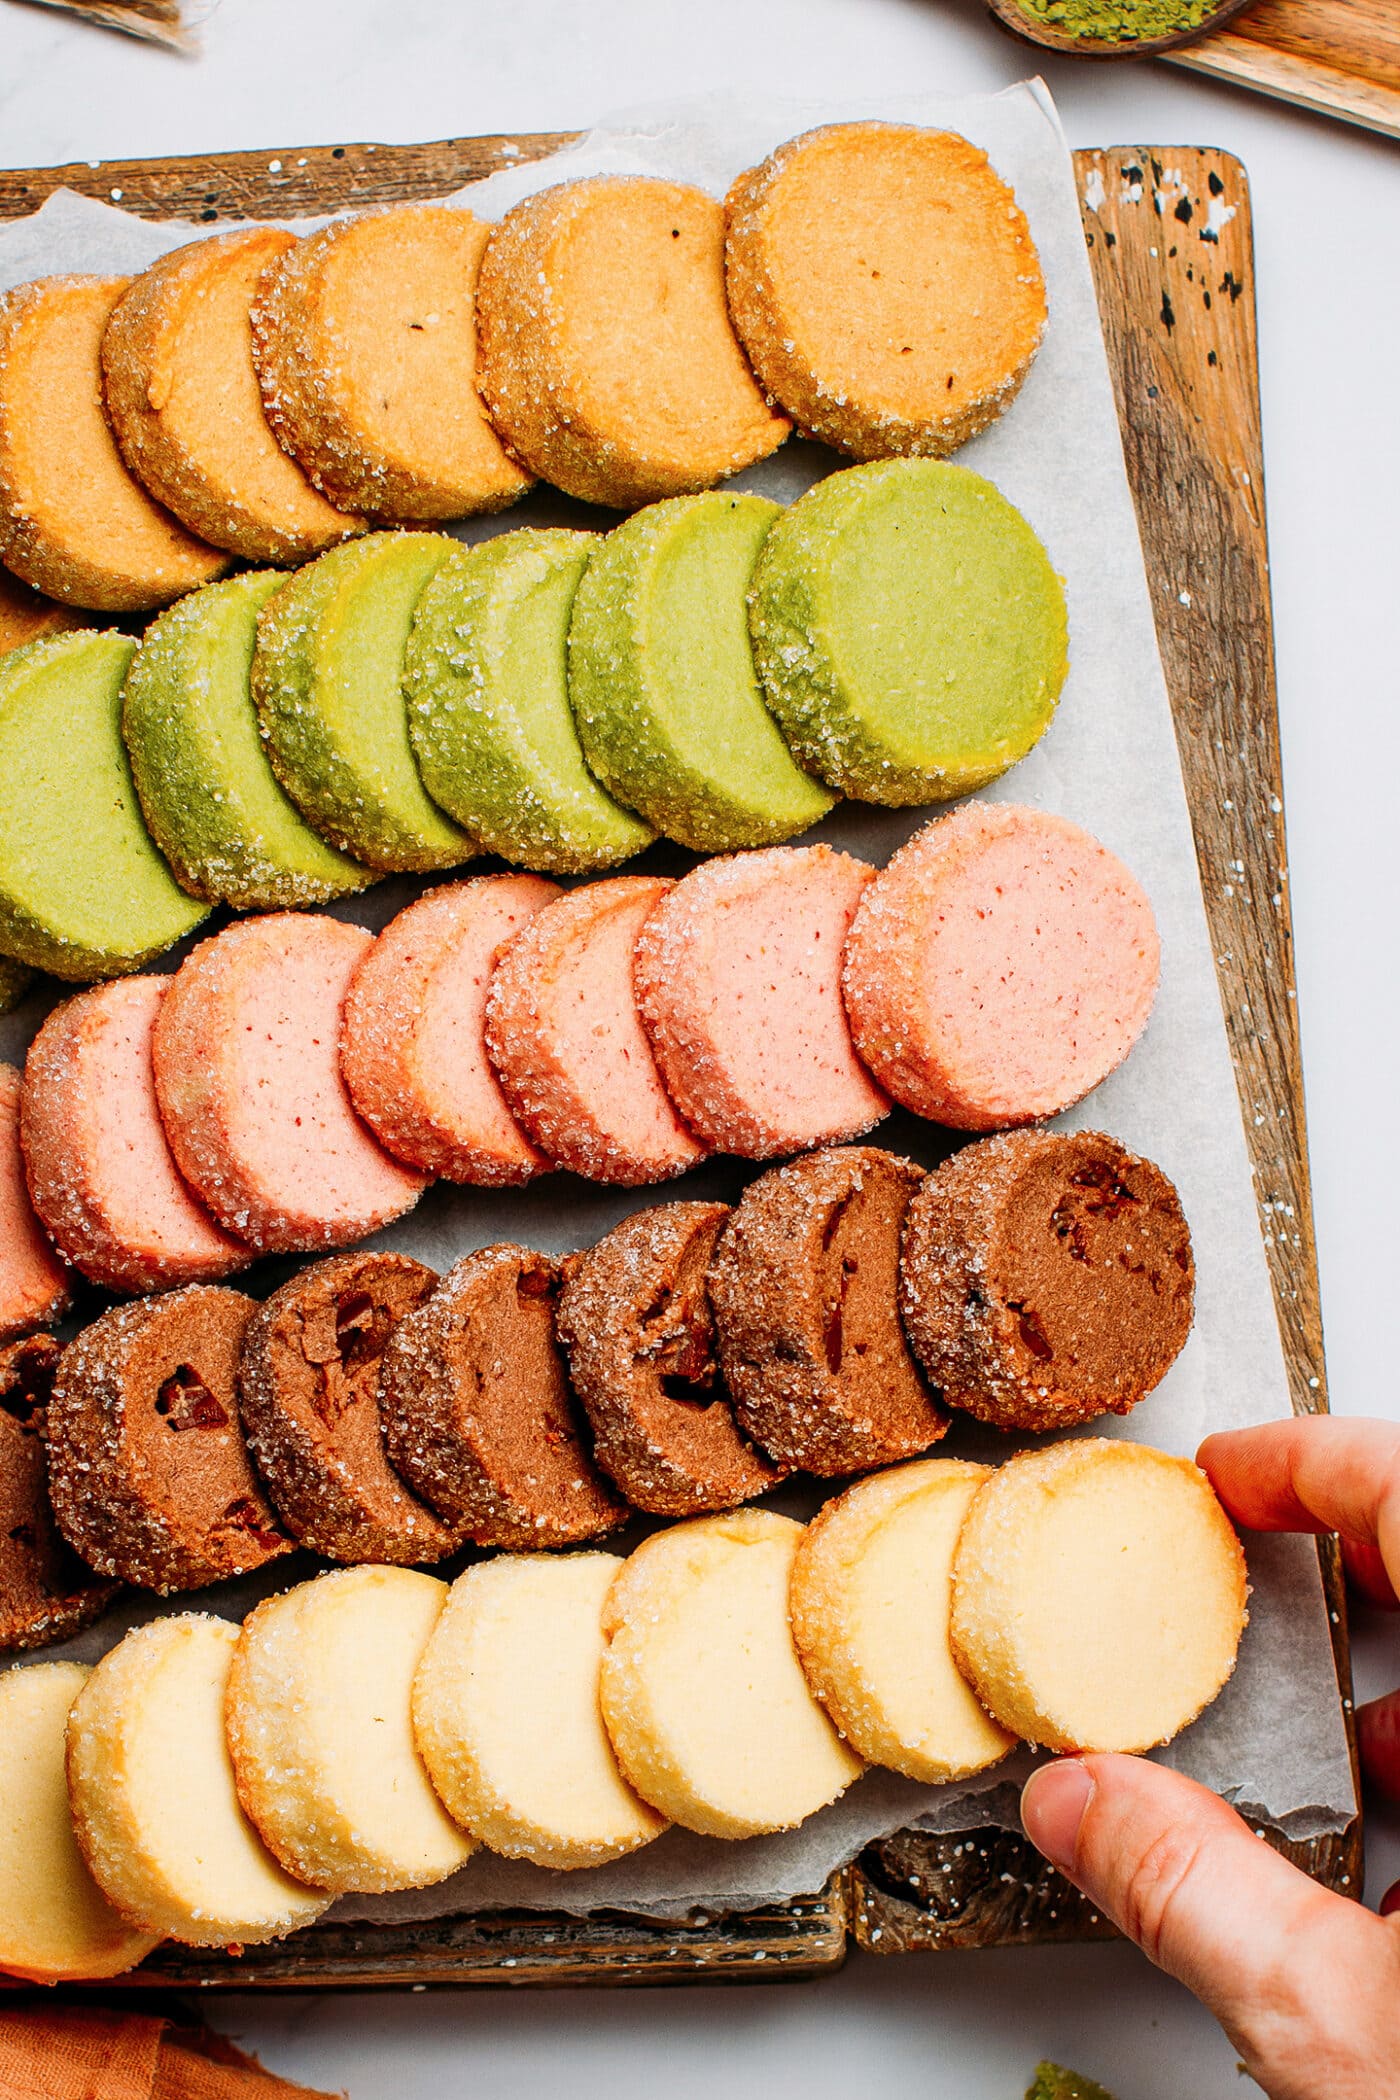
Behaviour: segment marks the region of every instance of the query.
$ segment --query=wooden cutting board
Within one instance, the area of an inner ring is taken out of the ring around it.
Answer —
[[[1325,1410],[1326,1392],[1295,998],[1264,503],[1249,188],[1233,156],[1208,149],[1136,147],[1076,153],[1077,180],[1173,712],[1295,1411]],[[817,1897],[680,1928],[605,1914],[583,1920],[526,1913],[444,1919],[413,1926],[319,1926],[240,1957],[164,1947],[121,1986],[130,1989],[673,1981],[683,1976],[778,1978],[839,1967],[850,1938],[878,1952],[1106,1937],[1109,1928],[1017,1835],[990,1829],[954,1840],[907,1831],[872,1846]],[[61,184],[152,218],[286,217],[447,193],[506,164],[546,156],[573,136],[536,134],[409,146],[355,145],[0,173],[0,218],[23,216]],[[1360,1821],[1339,1836],[1300,1845],[1266,1832],[1275,1846],[1328,1885],[1360,1892]],[[1339,1695],[1352,1733],[1344,1596],[1333,1541],[1319,1544],[1333,1621]]]
[[[1400,7],[1395,0],[1259,0],[1222,30],[1168,55],[1166,61],[1400,138]]]

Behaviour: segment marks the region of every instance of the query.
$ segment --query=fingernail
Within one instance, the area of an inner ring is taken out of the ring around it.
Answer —
[[[1094,1789],[1094,1782],[1086,1766],[1076,1758],[1051,1763],[1036,1770],[1025,1785],[1021,1799],[1021,1817],[1027,1836],[1053,1864],[1067,1870],[1073,1865],[1081,1823]]]

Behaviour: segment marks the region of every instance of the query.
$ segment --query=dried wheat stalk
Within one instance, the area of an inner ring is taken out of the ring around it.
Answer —
[[[59,8],[96,24],[180,49],[192,49],[192,33],[183,18],[181,0],[36,0],[36,4]]]

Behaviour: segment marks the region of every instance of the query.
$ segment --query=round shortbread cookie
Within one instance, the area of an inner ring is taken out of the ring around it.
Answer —
[[[267,1942],[315,1920],[332,1898],[287,1876],[266,1849],[239,1804],[225,1728],[225,1701],[240,1628],[222,1619],[194,1613],[165,1618],[133,1630],[98,1663],[74,1702],[68,1722],[68,1774],[75,1834],[91,1873],[111,1903],[136,1924],[186,1944],[213,1947]]]
[[[387,1150],[413,1167],[454,1181],[489,1186],[516,1186],[550,1170],[551,1163],[530,1142],[510,1112],[486,1051],[485,1016],[490,975],[498,952],[537,912],[560,895],[555,885],[531,874],[476,877],[427,892],[390,920],[355,972],[346,997],[341,1040],[341,1071],[356,1107]]]
[[[9,1671],[0,1677],[0,1971],[42,1984],[118,1976],[136,1965],[159,1943],[160,1933],[136,1928],[109,1903],[87,1869],[74,1834],[66,1772],[66,1731],[70,1709],[91,1673],[75,1662],[54,1662]]]
[[[151,610],[224,573],[230,557],[190,535],[170,513],[157,505],[126,467],[106,417],[100,347],[109,316],[130,282],[124,277],[59,276],[38,280],[0,296],[0,558],[32,587],[68,604],[112,612]]]
[[[69,1275],[51,1245],[34,1210],[27,1182],[20,1137],[23,1085],[20,1071],[0,1062],[0,1343],[58,1321],[68,1308],[71,1296]]]
[[[183,892],[146,831],[120,735],[122,688],[136,645],[120,633],[81,631],[39,641],[0,659],[0,939],[8,955],[64,979],[81,981],[127,973],[138,968],[196,928],[208,910]]]
[[[1043,276],[1025,216],[983,152],[955,133],[885,122],[861,122],[817,128],[789,142],[736,181],[727,197],[726,280],[731,315],[761,383],[804,431],[864,460],[896,453],[947,454],[994,420],[1016,396],[1038,347],[1047,319]]]
[[[1150,902],[1129,869],[1091,834],[1061,816],[1012,804],[969,802],[918,831],[866,888],[847,937],[841,982],[855,1046],[876,1079],[901,1106],[955,1129],[984,1131],[1042,1120],[1081,1100],[1123,1060],[1146,1025],[1159,981],[1159,942]]]
[[[60,1347],[51,1335],[35,1335],[0,1347],[0,1651],[37,1649],[70,1638],[97,1620],[116,1594],[116,1585],[99,1578],[74,1555],[58,1532],[49,1494],[46,1447],[48,1402]]]
[[[447,1584],[408,1568],[366,1567],[332,1572],[264,1602],[245,1620],[229,1682],[227,1709],[229,1741],[242,1805],[283,1867],[299,1879],[336,1893],[374,1893],[432,1885],[454,1872],[474,1849],[435,1795],[414,1740],[411,1712],[413,1679],[447,1596]]]
[[[177,247],[134,279],[113,308],[101,342],[106,409],[127,464],[147,489],[193,532],[249,562],[286,564],[303,561],[364,528],[363,521],[330,506],[279,444],[266,419],[253,362],[249,307],[263,271],[296,243],[283,229],[255,226]]]
[[[658,1836],[666,1820],[640,1800],[622,1777],[598,1705],[605,1602],[622,1562],[608,1553],[503,1556],[468,1569],[454,1585],[418,1668],[413,1691],[414,1733],[435,1787],[457,1822],[492,1851],[554,1869],[584,1868],[624,1856]]]
[[[1084,1439],[1016,1456],[991,1475],[972,1502],[954,1557],[951,1637],[958,1664],[988,1710],[1011,1732],[1051,1750],[1141,1752],[1172,1739],[1214,1699],[1232,1673],[1246,1617],[1247,1579],[1243,1550],[1206,1477],[1191,1461],[1117,1439]]]
[[[623,508],[702,489],[773,452],[789,432],[787,418],[768,409],[733,332],[725,299],[722,207],[697,187],[650,178],[605,176],[559,185],[523,200],[492,230],[477,288],[481,391],[506,445],[535,473],[582,500]]]
[[[953,1557],[968,1506],[991,1469],[955,1460],[932,1459],[898,1467],[864,1480],[828,1502],[807,1527],[795,1557],[790,1594],[791,1625],[802,1665],[814,1693],[861,1757],[927,1783],[941,1784],[981,1770],[1006,1756],[1016,1740],[991,1720],[958,1670],[948,1638]]]
[[[794,1827],[839,1796],[863,1768],[811,1695],[795,1650],[788,1615],[789,1583],[803,1526],[775,1513],[746,1510],[682,1524],[651,1536],[623,1565],[605,1605],[601,1697],[604,1719],[623,1773],[636,1791],[671,1820],[703,1835],[736,1839]]]
[[[289,246],[264,271],[252,308],[253,349],[266,416],[283,444],[332,503],[385,520],[434,521],[499,510],[517,500],[531,484],[491,428],[476,386],[477,347],[474,298],[478,270],[490,229],[467,210],[430,205],[399,205],[342,218]]]
[[[174,1164],[156,1101],[150,1049],[155,1021],[170,980],[166,975],[118,979],[78,994],[54,1008],[35,1036],[27,1053],[21,1112],[21,1137],[31,1198],[56,1247],[87,1279],[113,1291],[138,1292],[218,1280],[250,1262],[248,1247],[220,1229],[193,1196]]]
[[[0,655],[55,633],[69,631],[84,624],[81,613],[44,596],[4,570],[0,570]]]

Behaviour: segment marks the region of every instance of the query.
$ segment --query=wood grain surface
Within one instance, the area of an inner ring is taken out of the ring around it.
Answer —
[[[1170,55],[1170,62],[1400,138],[1400,7],[1395,0],[1255,0],[1255,4],[1224,28]]]
[[[1206,149],[1143,147],[1076,153],[1076,172],[1179,746],[1295,1410],[1323,1410],[1326,1396],[1294,985],[1265,524],[1249,197],[1245,172],[1231,156]],[[1015,1834],[989,1828],[952,1839],[905,1831],[869,1849],[816,1899],[680,1929],[621,1918],[486,1917],[441,1920],[419,1927],[319,1926],[239,1958],[164,1947],[122,1987],[298,1987],[433,1982],[617,1982],[806,1975],[840,1964],[848,1932],[876,1952],[1106,1937],[1104,1921]],[[288,217],[445,193],[510,162],[544,157],[575,134],[541,134],[402,147],[352,145],[0,173],[0,218],[25,214],[62,183],[151,217]],[[1323,1882],[1360,1893],[1360,1822],[1339,1837],[1293,1846],[1275,1831],[1271,1841]],[[1341,1696],[1350,1719],[1350,1678],[1341,1576],[1329,1541],[1322,1548]]]

